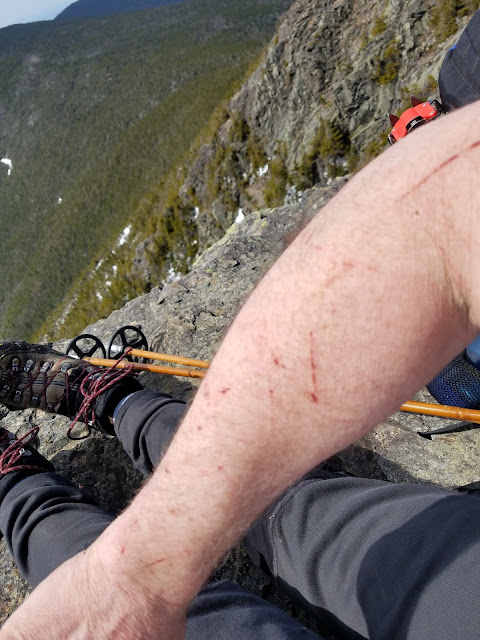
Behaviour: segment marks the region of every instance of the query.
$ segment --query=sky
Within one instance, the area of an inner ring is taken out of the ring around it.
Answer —
[[[72,4],[73,0],[18,0],[15,2],[8,2],[4,0],[0,0],[0,28],[13,24],[39,21],[42,20],[49,20],[55,18],[63,9]]]

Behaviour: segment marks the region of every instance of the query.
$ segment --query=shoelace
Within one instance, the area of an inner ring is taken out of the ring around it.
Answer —
[[[6,448],[0,456],[0,476],[16,471],[27,470],[46,471],[43,467],[25,464],[17,464],[21,459],[25,453],[25,447],[36,439],[39,431],[39,427],[34,427],[17,440],[15,435],[5,430],[0,437],[0,447],[6,446]]]
[[[115,367],[126,358],[131,348],[128,348],[115,362],[111,367],[99,373],[99,369],[96,369],[86,375],[81,383],[79,391],[84,397],[79,409],[75,417],[68,428],[67,435],[70,440],[81,440],[89,437],[92,431],[92,425],[95,420],[95,413],[94,411],[96,399],[120,380],[128,376],[133,374],[133,364],[127,365],[122,371]],[[73,436],[72,431],[79,421],[84,422],[86,426],[86,434],[79,436]]]

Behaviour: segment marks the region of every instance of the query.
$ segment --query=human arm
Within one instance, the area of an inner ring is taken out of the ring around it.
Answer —
[[[154,627],[168,609],[181,614],[220,557],[279,492],[313,466],[369,430],[426,382],[478,332],[480,297],[475,289],[480,265],[473,249],[480,239],[475,209],[480,190],[476,168],[480,160],[479,105],[475,105],[417,131],[364,169],[302,232],[264,279],[239,314],[218,353],[178,433],[156,473],[129,508],[84,555],[89,586],[79,586],[81,594],[92,603],[92,628],[99,624],[96,586],[105,571],[109,584],[104,588],[118,595],[108,601],[137,617],[145,615],[156,637],[174,638],[168,634],[159,637]],[[38,590],[54,589],[55,573]]]

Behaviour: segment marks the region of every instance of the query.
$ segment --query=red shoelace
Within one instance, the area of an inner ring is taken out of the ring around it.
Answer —
[[[18,464],[24,455],[26,451],[25,447],[32,442],[36,440],[39,431],[39,427],[33,427],[23,436],[17,439],[15,435],[2,428],[2,432],[0,432],[0,447],[7,446],[0,456],[0,476],[2,476],[15,471],[26,470],[45,471],[45,469],[36,465]]]
[[[86,438],[92,433],[92,426],[95,421],[95,413],[94,411],[96,399],[120,380],[133,373],[133,364],[128,365],[122,370],[117,369],[115,366],[126,358],[131,348],[127,348],[120,358],[109,368],[99,374],[100,369],[98,368],[87,374],[81,383],[79,391],[84,397],[79,409],[68,429],[67,436],[73,440],[81,440]],[[79,421],[84,422],[86,426],[86,433],[80,436],[72,436],[72,430]]]

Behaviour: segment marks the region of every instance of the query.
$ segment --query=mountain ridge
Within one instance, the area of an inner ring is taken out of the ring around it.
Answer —
[[[146,10],[176,4],[180,4],[189,0],[78,0],[67,7],[56,16],[55,20],[64,20],[107,16]]]

